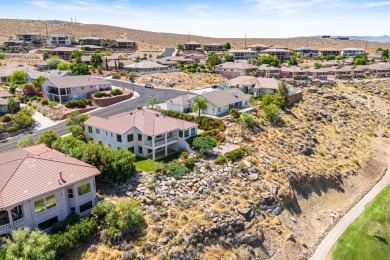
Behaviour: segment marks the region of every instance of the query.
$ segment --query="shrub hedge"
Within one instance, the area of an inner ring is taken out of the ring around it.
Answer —
[[[11,126],[7,128],[7,132],[13,132],[17,131],[17,128],[15,126]]]
[[[9,122],[13,119],[8,115],[4,115],[1,119],[2,122]]]
[[[98,98],[105,97],[111,97],[111,94],[110,93],[102,92],[95,92],[94,95],[94,97]]]
[[[88,105],[91,105],[92,103],[92,101],[88,99],[82,99],[78,100],[71,100],[65,103],[65,107],[68,108],[76,108],[74,107],[80,108],[84,108]]]
[[[118,95],[122,95],[123,93],[123,91],[119,89],[114,89],[112,90],[111,91],[111,95],[116,96]]]
[[[236,149],[231,151],[224,154],[224,155],[228,161],[234,162],[240,159],[244,156],[245,153],[243,149],[242,148],[238,148]]]

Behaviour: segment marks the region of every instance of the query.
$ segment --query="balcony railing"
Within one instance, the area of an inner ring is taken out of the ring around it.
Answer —
[[[0,233],[3,233],[8,231],[11,230],[11,225],[9,222],[8,224],[2,225],[0,227]]]
[[[165,139],[159,141],[155,141],[155,144],[154,148],[155,147],[166,144],[166,143],[170,143],[178,140],[178,137],[176,136],[168,138],[167,137],[167,142],[165,142]],[[145,143],[145,146],[152,147],[153,147],[153,143],[154,142],[150,141]]]
[[[13,222],[13,227],[17,227],[24,226],[26,223],[26,219],[24,218],[20,218],[22,219],[19,219]]]

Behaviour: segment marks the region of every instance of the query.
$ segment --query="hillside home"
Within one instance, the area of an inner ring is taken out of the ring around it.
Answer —
[[[23,40],[6,40],[8,41],[4,41],[3,44],[6,47],[23,47],[27,45],[27,42]]]
[[[136,49],[137,47],[136,42],[131,40],[123,39],[116,39],[111,42],[113,43],[111,43],[114,48],[125,49]]]
[[[48,148],[42,144],[39,145],[11,150],[0,153],[0,184],[1,188],[0,217],[0,235],[8,234],[12,231],[22,227],[28,227],[32,229],[49,230],[54,223],[65,220],[71,214],[78,214],[82,217],[90,214],[91,210],[96,205],[96,195],[95,176],[100,174],[99,170],[95,167],[52,149]]]
[[[217,116],[221,115],[226,114],[233,108],[241,109],[249,107],[250,96],[249,96],[237,88],[233,88],[229,89],[221,90],[220,89],[206,93],[204,92],[198,96],[207,100],[208,102],[208,106],[207,110],[201,112],[207,114]],[[191,107],[194,103],[194,98],[190,99]]]
[[[20,40],[22,40],[28,42],[35,42],[40,43],[44,41],[45,40],[45,36],[40,34],[34,33],[26,33],[24,34],[17,34],[17,38]]]
[[[257,74],[258,70],[258,67],[254,65],[250,64],[246,62],[226,62],[215,66],[215,70],[217,73],[222,75],[227,78],[233,78],[244,75],[252,75],[252,72],[253,73]]]
[[[378,62],[382,62],[387,59],[383,57],[381,52],[376,52],[378,53],[371,53],[367,55],[367,60],[370,61]]]
[[[343,67],[335,67],[329,68],[329,70],[328,75],[332,75],[335,79],[352,78],[359,78],[364,77],[364,69],[353,66],[347,66]]]
[[[356,57],[355,56],[360,54],[364,54],[366,50],[365,49],[355,48],[344,48],[346,49],[342,49],[341,52],[342,55],[347,55],[352,57]]]
[[[261,44],[253,44],[255,45],[251,45],[247,47],[249,49],[253,51],[259,52],[261,51],[269,48],[269,46]]]
[[[166,109],[168,110],[172,110],[184,113],[187,113],[192,111],[192,109],[190,101],[191,99],[196,97],[198,95],[192,94],[187,94],[168,100],[166,103]]]
[[[44,49],[40,51],[45,52],[47,52],[50,57],[53,56],[57,56],[61,58],[59,59],[69,60],[71,55],[72,51],[76,50],[80,50],[80,49],[73,47],[56,47],[58,48],[50,49]]]
[[[297,66],[290,66],[286,67],[282,67],[281,70],[281,77],[284,78],[298,80],[305,80],[308,78],[308,74],[307,70],[301,68]]]
[[[268,64],[262,64],[262,65],[258,67],[258,76],[268,78],[278,78],[280,77],[280,73],[281,69],[276,67],[271,66]]]
[[[230,51],[229,49],[229,54],[233,56],[235,61],[240,60],[257,59],[258,53],[257,51],[249,50],[250,49],[235,50],[231,49]]]
[[[290,52],[289,50],[281,49],[272,48],[270,49],[263,50],[258,53],[261,55],[269,55],[278,57],[279,60],[283,62],[283,61],[291,59],[290,58]]]
[[[275,49],[281,49],[288,50],[288,47],[280,45],[274,45],[270,48]]]
[[[86,75],[80,76],[74,76],[62,77],[60,76],[47,78],[42,84],[42,93],[44,97],[50,100],[62,103],[71,100],[76,100],[84,98],[87,98],[88,94],[100,91],[104,91],[112,89],[112,85],[107,81],[101,78],[97,78]]]
[[[239,77],[228,80],[226,83],[229,87],[238,88],[242,91],[247,94],[275,94],[278,88],[280,81],[277,80],[273,78],[265,78],[250,76],[239,76]]]
[[[197,135],[198,124],[165,116],[160,112],[148,109],[134,110],[113,116],[106,119],[94,116],[87,120],[84,124],[85,135],[87,139],[97,144],[101,144],[112,149],[122,149],[127,150],[141,157],[146,157],[155,160],[166,156],[177,151],[181,147],[191,151],[186,140],[189,138]]]
[[[104,39],[99,37],[81,37],[83,38],[79,38],[79,44],[82,45],[92,45],[101,46],[104,41]]]
[[[75,39],[73,35],[61,35],[51,34],[47,36],[47,44],[57,46],[69,46],[74,45],[74,43]]]
[[[6,64],[2,66],[0,66],[0,83],[6,82],[10,82],[10,77],[14,71],[18,70],[22,70],[26,72],[29,71],[34,71],[38,69],[25,64]]]
[[[199,43],[194,41],[191,41],[183,44],[184,46],[184,50],[189,51],[194,51],[198,49],[201,49],[202,47],[203,46]]]
[[[221,51],[223,50],[223,46],[222,44],[214,43],[209,43],[211,44],[207,44],[203,45],[203,50],[206,51],[213,51],[218,52],[216,51]]]
[[[325,61],[321,63],[320,63],[324,68],[336,66],[340,65],[340,61],[332,60],[328,60],[330,61]]]
[[[294,51],[298,54],[300,54],[307,57],[317,57],[318,55],[318,50],[313,48],[307,47],[302,47],[300,48],[294,49]]]
[[[52,77],[65,76],[73,76],[73,73],[69,70],[50,70],[42,72],[40,71],[32,70],[28,70],[26,73],[26,78],[28,83],[32,83],[32,81],[37,79],[40,76],[42,76],[46,78]]]
[[[323,49],[319,49],[319,55],[324,57],[328,55],[330,55],[339,56],[341,52],[340,50],[332,48],[321,48]]]
[[[329,69],[322,68],[316,69],[318,68],[309,68],[307,71],[309,77],[314,79],[327,80],[328,70]]]
[[[374,64],[366,66],[366,70],[369,75],[379,77],[389,77],[390,75],[390,67],[389,63],[386,63],[382,64]]]
[[[159,72],[168,70],[168,66],[166,66],[153,62],[149,60],[143,60],[139,62],[127,65],[123,67],[123,70],[130,72],[147,73]]]

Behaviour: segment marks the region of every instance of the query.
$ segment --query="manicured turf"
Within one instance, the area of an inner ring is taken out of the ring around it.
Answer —
[[[175,159],[179,158],[179,153],[175,153],[175,154],[170,155],[157,161],[154,161],[152,160],[139,157],[136,158],[136,162],[133,164],[137,167],[136,168],[137,171],[152,172],[155,170],[159,163],[166,163],[170,162]]]
[[[350,225],[344,233],[337,241],[332,250],[332,259],[338,260],[359,259],[390,259],[390,185],[387,185],[378,195],[366,208],[362,214]]]

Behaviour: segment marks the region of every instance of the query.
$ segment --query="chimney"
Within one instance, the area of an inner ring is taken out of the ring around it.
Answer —
[[[236,91],[232,91],[231,93],[235,98],[236,96]]]

